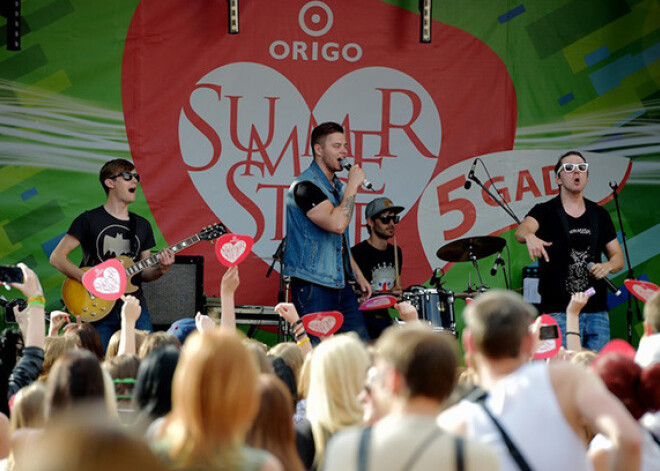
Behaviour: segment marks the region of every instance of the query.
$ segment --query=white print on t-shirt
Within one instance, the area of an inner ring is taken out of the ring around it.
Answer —
[[[391,292],[394,285],[395,275],[394,266],[390,264],[382,263],[373,268],[371,274],[371,282],[372,292],[376,293],[381,292]]]
[[[569,257],[569,265],[565,285],[567,293],[575,293],[585,291],[588,286],[588,271],[587,266],[589,259],[589,251],[578,251],[572,248]]]
[[[97,258],[104,261],[110,257],[116,257],[123,255],[131,256],[131,246],[129,236],[129,231],[123,226],[114,224],[106,227],[97,237]],[[140,242],[136,234],[135,236],[137,249],[138,254],[140,251]]]
[[[591,230],[588,228],[574,228],[569,231],[569,234],[573,235],[576,234],[591,236]]]

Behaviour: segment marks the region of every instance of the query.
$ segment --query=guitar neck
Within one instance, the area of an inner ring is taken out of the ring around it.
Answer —
[[[151,256],[143,260],[141,260],[126,268],[126,276],[129,278],[149,267],[157,265],[160,253]],[[198,234],[195,235],[169,247],[170,250],[175,254],[180,251],[193,245],[201,240]]]

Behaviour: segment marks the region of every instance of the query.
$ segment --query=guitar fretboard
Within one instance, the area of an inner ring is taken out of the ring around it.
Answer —
[[[137,262],[126,269],[126,274],[129,278],[145,269],[158,264],[158,259],[161,254],[156,254]],[[172,252],[176,253],[200,241],[201,240],[198,234],[179,242],[169,247]]]

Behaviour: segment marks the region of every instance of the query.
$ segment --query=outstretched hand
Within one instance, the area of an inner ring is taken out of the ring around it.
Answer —
[[[397,303],[394,306],[402,320],[407,323],[409,322],[413,322],[418,320],[418,313],[416,308],[408,301]]]
[[[141,307],[139,299],[133,296],[129,295],[123,296],[124,303],[122,307],[121,314],[122,321],[128,322],[134,325],[137,321],[140,316],[141,312]]]
[[[288,322],[292,324],[299,320],[299,315],[295,306],[291,303],[280,303],[275,306],[274,311],[277,313]]]
[[[23,283],[10,283],[10,286],[21,291],[26,298],[38,296],[43,296],[43,290],[40,282],[35,272],[23,263],[18,263],[17,265],[23,272]]]
[[[60,329],[66,324],[70,323],[70,315],[64,311],[55,310],[50,313],[50,321],[49,332],[48,336],[53,337],[58,336]]]
[[[195,324],[198,331],[203,334],[203,333],[214,330],[217,324],[214,320],[207,315],[204,315],[198,312],[195,317]]]
[[[240,284],[239,272],[237,264],[229,268],[225,273],[222,278],[221,287],[221,293],[229,295],[233,295],[236,291]]]

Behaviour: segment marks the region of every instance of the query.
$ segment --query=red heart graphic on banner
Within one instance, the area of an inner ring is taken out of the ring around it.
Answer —
[[[127,34],[122,75],[123,104],[127,133],[136,167],[142,175],[142,188],[159,228],[168,240],[186,236],[182,220],[201,223],[218,218],[234,231],[254,236],[254,254],[243,263],[241,277],[263,289],[236,296],[249,296],[249,303],[267,304],[277,290],[277,277],[263,280],[264,259],[274,253],[285,232],[284,196],[292,180],[311,163],[309,139],[312,127],[330,119],[344,124],[350,145],[350,159],[364,167],[377,190],[407,208],[401,223],[401,244],[407,247],[403,278],[412,283],[425,282],[429,269],[417,232],[417,199],[430,178],[449,166],[471,156],[513,148],[516,124],[516,94],[505,64],[490,47],[476,37],[453,26],[434,21],[432,44],[419,44],[419,14],[378,0],[342,2],[295,0],[284,2],[243,2],[239,35],[230,35],[218,19],[228,17],[227,2],[206,2],[143,0],[138,5]],[[358,193],[355,215],[350,227],[352,242],[364,237],[363,207],[374,194]],[[209,270],[205,275],[206,293],[217,293],[221,273]]]
[[[534,359],[547,359],[556,356],[562,344],[562,337],[560,329],[554,318],[546,314],[541,314],[541,328],[545,326],[556,327],[557,338],[542,339],[541,342],[534,355]]]
[[[127,281],[125,269],[121,262],[116,259],[110,259],[93,267],[85,272],[82,279],[83,286],[92,294],[99,298],[107,300],[117,300],[124,294],[126,287]]]
[[[253,246],[253,241],[252,237],[246,235],[232,234],[225,234],[216,241],[215,248],[216,256],[222,265],[229,267],[240,264],[248,255],[250,253]]]
[[[340,328],[343,323],[343,315],[337,311],[323,311],[321,312],[311,313],[303,316],[302,320],[306,330],[313,335],[322,338],[330,336],[336,332]]]
[[[365,301],[360,305],[359,309],[362,311],[366,311],[380,309],[388,308],[394,306],[398,300],[394,296],[390,295],[381,295],[369,299]]]
[[[655,283],[639,280],[628,279],[623,282],[625,286],[629,292],[642,301],[647,302],[650,297],[656,292],[660,289]]]

